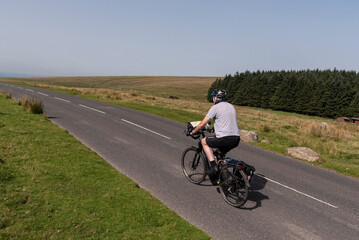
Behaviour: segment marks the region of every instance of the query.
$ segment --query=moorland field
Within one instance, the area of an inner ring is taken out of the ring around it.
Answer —
[[[116,77],[53,77],[31,78],[2,78],[0,81],[19,84],[24,84],[51,89],[135,109],[159,115],[185,123],[194,120],[201,120],[212,104],[207,101],[207,94],[211,84],[219,77],[199,77],[133,76],[120,76]],[[309,116],[265,109],[236,106],[239,129],[255,131],[259,134],[259,142],[252,144],[284,155],[289,147],[309,147],[320,154],[321,160],[313,164],[336,171],[349,176],[359,178],[359,127],[356,125],[336,122],[332,119]],[[328,127],[322,127],[322,122],[328,123]],[[260,142],[266,139],[270,144]]]
[[[175,239],[211,239],[206,234],[183,219],[130,179],[116,170],[100,157],[64,130],[55,125],[42,115],[40,111],[32,111],[31,96],[13,100],[11,92],[0,92],[0,239]]]

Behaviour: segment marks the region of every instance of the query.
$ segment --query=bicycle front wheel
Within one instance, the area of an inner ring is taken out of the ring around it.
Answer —
[[[197,148],[193,147],[190,147],[185,150],[182,155],[181,163],[183,172],[187,179],[191,182],[197,184],[199,184],[204,181],[204,180],[206,176],[205,172],[206,170],[205,163],[205,159],[202,153],[198,152]]]
[[[248,198],[249,190],[249,183],[247,178],[243,171],[233,166],[228,166],[221,171],[219,181],[219,185],[221,194],[224,200],[230,205],[236,207],[240,207],[244,205]]]

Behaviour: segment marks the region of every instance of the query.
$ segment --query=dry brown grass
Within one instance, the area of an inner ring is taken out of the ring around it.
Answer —
[[[259,109],[236,106],[239,128],[244,129],[257,131],[261,140],[268,140],[276,146],[264,146],[276,151],[278,147],[283,154],[288,147],[301,146],[309,147],[323,155],[335,159],[347,154],[356,154],[357,146],[359,139],[359,127],[354,125],[342,123],[337,123],[331,120],[318,118],[314,118],[293,114],[281,113]],[[203,101],[199,101],[180,99],[173,99],[151,95],[138,91],[124,91],[107,89],[85,88],[76,88],[60,87],[71,90],[80,94],[96,96],[104,100],[111,100],[115,102],[143,104],[149,106],[161,107],[169,109],[179,110],[183,110],[204,116],[213,104]],[[328,127],[321,126],[322,122],[328,123]],[[40,87],[50,87],[45,84]]]
[[[146,105],[178,110],[185,110],[189,112],[197,113],[203,115],[205,114],[212,104],[205,101],[195,101],[192,99],[175,99],[157,96],[138,91],[113,90],[109,89],[97,88],[82,88],[72,87],[56,86],[57,88],[66,90],[70,90],[77,94],[90,95],[95,96],[101,99],[106,100],[118,101],[124,103],[142,103]],[[51,85],[43,84],[34,84],[38,87],[46,88],[56,87]]]
[[[42,114],[43,112],[43,103],[41,99],[35,97],[25,96],[19,99],[15,99],[13,100],[14,104],[17,104],[21,106],[27,111],[30,113],[37,114]]]
[[[321,155],[323,166],[354,176],[359,177],[359,126],[342,123],[337,123],[333,120],[267,110],[236,106],[239,128],[258,132],[260,140],[268,140],[273,144],[258,143],[261,147],[284,154],[288,147],[300,146],[309,147]],[[25,81],[41,87],[49,87],[53,86],[71,91],[76,94],[96,97],[112,103],[130,103],[158,107],[170,110],[182,110],[204,116],[212,105],[205,100],[209,86],[217,78],[183,77],[74,77],[72,78],[52,78],[16,79],[11,81]],[[321,127],[320,122],[328,123],[328,127]],[[175,96],[181,99],[169,98]]]
[[[183,77],[171,76],[107,76],[103,77],[58,77],[14,78],[3,78],[3,80],[14,82],[19,82],[33,84],[37,83],[42,84],[70,87],[93,88],[97,88],[130,91],[138,91],[158,96],[164,97],[175,96],[184,99],[193,99],[201,101],[205,101],[208,89],[213,82],[218,78],[216,77],[195,77],[187,76]]]
[[[7,99],[11,99],[12,97],[12,93],[10,92],[5,92],[1,90],[0,89],[0,94],[4,95]]]
[[[351,124],[339,123],[329,119],[311,118],[304,116],[293,114],[288,114],[262,110],[256,110],[249,108],[241,107],[237,107],[239,118],[239,125],[244,129],[248,129],[257,131],[261,140],[269,140],[275,146],[265,146],[276,150],[280,148],[280,152],[284,153],[287,147],[302,146],[311,148],[319,153],[324,159],[335,158],[344,158],[348,156],[359,154],[359,126]],[[322,122],[328,123],[327,127],[323,126]]]

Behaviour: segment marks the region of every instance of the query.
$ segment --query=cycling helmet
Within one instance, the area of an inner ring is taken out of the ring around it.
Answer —
[[[211,95],[214,97],[217,97],[222,99],[226,98],[226,94],[227,94],[226,90],[222,89],[215,89],[212,93]]]

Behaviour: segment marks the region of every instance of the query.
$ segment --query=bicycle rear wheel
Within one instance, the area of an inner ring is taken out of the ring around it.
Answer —
[[[198,184],[199,184],[205,180],[206,174],[205,175],[206,168],[205,163],[205,159],[202,153],[198,152],[197,148],[193,147],[190,147],[185,150],[182,155],[181,162],[183,172],[188,180],[193,183]]]
[[[221,195],[226,202],[230,205],[236,207],[240,207],[245,204],[248,198],[249,190],[249,183],[247,178],[243,171],[234,166],[227,166],[222,169],[220,175],[219,186]]]

